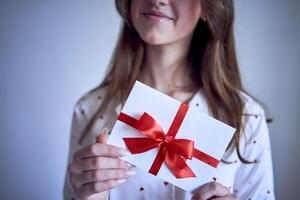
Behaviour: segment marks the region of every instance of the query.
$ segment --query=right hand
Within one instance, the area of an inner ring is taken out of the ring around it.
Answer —
[[[89,199],[89,197],[94,195],[108,190],[119,185],[127,180],[131,175],[135,174],[135,172],[132,168],[132,165],[126,162],[119,158],[119,157],[131,154],[129,152],[116,146],[106,144],[108,137],[108,133],[107,129],[103,129],[99,135],[96,139],[97,143],[87,146],[74,153],[73,162],[69,165],[70,180],[75,192],[80,199]]]

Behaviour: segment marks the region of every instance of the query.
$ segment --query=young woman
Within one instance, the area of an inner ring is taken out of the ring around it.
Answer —
[[[244,199],[274,199],[272,163],[271,157],[269,135],[264,112],[257,102],[243,89],[236,59],[233,31],[233,23],[234,17],[233,0],[116,0],[116,6],[124,22],[116,48],[110,64],[110,68],[102,83],[82,97],[75,106],[71,130],[69,165],[65,183],[64,195],[65,199],[163,199],[216,199],[221,200]],[[106,144],[109,130],[111,130],[135,80],[139,80],[148,85],[191,106],[195,106],[200,110],[236,128],[237,130],[211,182],[203,185],[192,193],[188,193],[172,185],[142,171],[121,160],[119,157],[127,154],[126,150]]]

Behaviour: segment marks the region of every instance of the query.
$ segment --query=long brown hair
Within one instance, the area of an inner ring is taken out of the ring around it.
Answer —
[[[201,0],[201,6],[206,15],[207,20],[200,19],[194,31],[190,50],[188,56],[188,60],[191,64],[191,77],[199,89],[203,88],[210,111],[214,117],[236,128],[237,130],[227,149],[227,153],[231,153],[235,149],[240,160],[244,163],[250,163],[241,156],[239,144],[243,128],[242,119],[244,104],[241,96],[241,92],[248,94],[243,88],[241,80],[236,56],[233,27],[234,15],[234,9],[233,0]],[[86,125],[79,142],[80,144],[91,128],[98,116],[105,111],[112,99],[118,97],[120,102],[124,103],[136,79],[138,79],[144,59],[144,54],[145,44],[137,33],[132,24],[130,17],[130,10],[131,0],[115,0],[116,8],[123,20],[123,24],[121,28],[120,35],[109,66],[108,71],[104,79],[100,85],[89,92],[88,95],[101,88],[105,88],[106,93],[101,105]]]

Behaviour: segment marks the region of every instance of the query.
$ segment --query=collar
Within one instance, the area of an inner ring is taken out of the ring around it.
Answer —
[[[204,92],[202,88],[200,88],[194,95],[190,101],[188,105],[190,107],[194,107],[200,111],[207,114],[210,114],[209,111],[206,101]],[[122,109],[122,104],[120,103],[115,107],[115,111],[117,115],[119,115]]]

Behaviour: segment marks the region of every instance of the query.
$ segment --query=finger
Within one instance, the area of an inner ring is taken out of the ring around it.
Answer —
[[[221,197],[210,198],[213,200],[239,200],[239,198],[237,196],[233,195],[229,195]]]
[[[84,185],[79,188],[79,192],[83,195],[81,196],[88,196],[93,194],[102,192],[108,190],[121,184],[125,182],[127,180],[125,179],[120,179],[118,180],[110,180],[102,182],[96,182]]]
[[[202,186],[197,190],[195,196],[194,194],[194,199],[200,199],[198,200],[206,199],[204,200],[211,198],[220,197],[228,195],[230,195],[230,192],[228,188],[216,182],[211,182]]]
[[[96,143],[94,144],[93,144],[83,148],[75,153],[74,156],[74,160],[81,159],[89,158],[98,156],[117,157],[128,155],[132,154],[128,151],[124,149],[122,149],[116,146],[112,145],[105,144],[101,143]]]
[[[107,169],[127,169],[133,166],[123,160],[117,158],[103,157],[92,157],[92,158],[77,160],[70,166],[70,173],[80,173],[86,171],[94,170]]]
[[[108,139],[109,135],[108,137],[108,130],[109,129],[105,128],[101,130],[100,133],[96,138],[96,142],[99,143],[106,143]]]
[[[135,174],[137,172],[133,169],[126,170],[120,169],[113,169],[115,170],[109,169],[105,169],[107,170],[94,170],[81,173],[77,175],[76,176],[75,182],[77,182],[81,184],[86,184],[94,182],[104,181],[109,180],[126,179]]]

